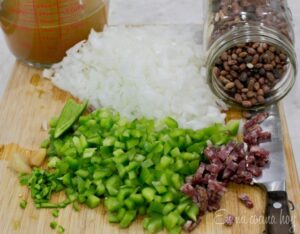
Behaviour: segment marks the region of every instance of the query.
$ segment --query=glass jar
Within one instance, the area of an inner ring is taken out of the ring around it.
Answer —
[[[66,0],[62,1],[56,0],[0,0],[0,22],[8,45],[13,54],[19,59],[30,65],[38,67],[47,67],[54,63],[59,62],[64,57],[67,50],[78,42],[87,38],[91,30],[101,31],[106,23],[106,8],[103,0]]]
[[[290,9],[288,8],[286,0],[207,0],[204,8],[205,16],[204,42],[207,53],[207,72],[208,82],[214,94],[230,105],[244,108],[245,109],[259,109],[278,101],[284,97],[294,85],[297,71],[296,56],[294,48],[294,33],[292,25],[292,17]]]

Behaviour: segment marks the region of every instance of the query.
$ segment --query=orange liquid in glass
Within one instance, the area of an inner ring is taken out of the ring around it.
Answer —
[[[96,31],[102,31],[107,21],[106,12],[106,8],[101,0],[48,0],[4,0],[0,12],[1,25],[5,35],[7,43],[14,55],[21,60],[31,64],[46,66],[61,61],[68,49],[80,41],[86,39],[93,28]]]

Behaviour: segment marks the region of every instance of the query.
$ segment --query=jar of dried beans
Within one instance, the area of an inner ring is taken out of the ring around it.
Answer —
[[[290,90],[295,82],[297,70],[296,63],[296,56],[294,48],[294,33],[292,25],[292,16],[287,4],[286,0],[207,0],[205,8],[205,20],[204,41],[208,57],[207,61],[209,85],[214,93],[220,98],[231,105],[238,106],[248,109],[257,109],[276,102],[284,97]]]

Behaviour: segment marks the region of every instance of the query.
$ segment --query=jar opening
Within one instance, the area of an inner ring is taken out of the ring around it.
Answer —
[[[259,26],[244,26],[242,28],[236,27],[213,43],[210,49],[208,59],[208,82],[215,95],[230,105],[240,107],[246,109],[259,109],[278,101],[284,97],[290,90],[295,82],[296,72],[296,56],[290,41],[270,29]]]

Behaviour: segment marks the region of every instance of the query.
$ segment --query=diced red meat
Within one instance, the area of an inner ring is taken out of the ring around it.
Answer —
[[[243,136],[244,142],[240,143],[233,141],[221,147],[217,147],[210,145],[204,150],[204,154],[207,158],[209,162],[208,165],[202,162],[194,175],[186,178],[186,184],[182,187],[181,191],[191,198],[199,207],[200,211],[200,215],[197,222],[187,221],[184,227],[185,230],[190,231],[196,227],[196,226],[201,220],[200,216],[204,215],[205,211],[217,211],[220,207],[220,201],[226,190],[226,187],[229,182],[249,184],[253,183],[253,178],[261,175],[264,167],[268,164],[269,156],[269,152],[258,145],[261,142],[270,140],[271,136],[270,132],[264,132],[259,124],[268,117],[268,113],[261,113],[249,120],[244,126],[245,130]],[[245,194],[241,194],[240,199],[248,208],[252,208],[253,204],[249,197]],[[227,215],[225,222],[225,225],[231,226],[234,223],[235,217],[231,215]]]
[[[249,154],[249,155],[246,156],[246,165],[249,164],[247,165],[255,163],[256,159],[254,155]]]
[[[251,184],[254,176],[253,175],[251,172],[247,171],[240,171],[242,172],[238,173],[238,175],[242,181],[242,183],[249,184]]]
[[[218,175],[220,171],[222,168],[216,164],[213,163],[211,164],[206,165],[206,170],[212,174],[213,175]]]
[[[268,118],[269,114],[266,112],[262,112],[264,113],[259,113],[253,117],[245,123],[244,128],[247,129],[257,124],[259,124],[263,122],[264,120]]]
[[[254,207],[253,202],[252,202],[247,194],[241,194],[239,197],[240,200],[244,203],[246,207],[250,209]]]
[[[181,187],[181,191],[188,196],[192,198],[194,198],[197,194],[196,195],[197,191],[196,190],[191,184],[187,183],[185,184]]]
[[[220,201],[226,190],[224,184],[215,180],[210,180],[209,179],[207,188],[208,200],[208,210],[211,211],[215,211],[219,209],[220,207]]]
[[[241,161],[240,161],[238,165],[237,174],[239,174],[244,171],[246,170],[246,162],[247,161],[243,160]]]
[[[203,152],[206,157],[210,160],[212,160],[212,158],[216,157],[216,153],[217,149],[215,147],[211,146],[212,147],[208,147],[203,151],[205,152]]]
[[[206,164],[202,162],[201,163],[199,167],[193,177],[192,181],[194,181],[191,183],[195,184],[199,184],[203,176],[206,166]]]
[[[257,157],[264,158],[268,158],[269,154],[269,151],[266,150],[257,145],[253,145],[255,146],[251,146],[250,149],[250,153],[254,154]]]
[[[220,159],[216,157],[217,158],[215,158],[209,163],[213,163],[217,165],[222,169],[224,168],[224,164],[223,163]]]
[[[257,158],[256,163],[257,166],[262,168],[266,167],[269,161],[268,159],[258,159]]]
[[[236,162],[231,161],[231,162],[227,164],[227,169],[231,171],[232,172],[236,172],[239,166]]]
[[[236,174],[234,175],[229,179],[233,182],[239,184],[241,184],[243,180],[241,179],[243,178],[241,178],[237,175]]]
[[[198,197],[198,203],[197,203],[199,207],[199,211],[200,215],[204,215],[207,209],[208,205],[208,196],[207,192],[205,188],[200,186],[197,186],[196,191],[197,189]]]
[[[235,220],[235,216],[234,216],[230,214],[226,216],[224,224],[227,226],[232,226],[234,224]]]
[[[244,133],[244,134],[249,133],[259,133],[263,131],[262,127],[260,125],[256,124],[257,125],[254,125],[250,128],[247,129]]]
[[[226,192],[226,188],[225,188],[223,183],[218,181],[213,180],[209,180],[208,183],[208,191],[215,191],[217,194],[222,195]]]
[[[246,154],[245,149],[245,144],[243,143],[238,143],[235,148],[233,153],[231,155],[234,153],[239,157],[237,158],[244,158],[245,156],[245,152]]]
[[[233,152],[229,155],[225,161],[225,164],[228,165],[228,163],[232,162],[233,160],[234,162],[238,161],[239,158],[238,153],[236,153],[235,151]]]
[[[245,132],[243,139],[245,143],[249,144],[250,145],[254,145],[258,144],[259,136],[259,135],[261,132],[260,128],[257,128],[253,129],[253,131]]]
[[[226,179],[230,178],[233,173],[233,171],[227,168],[226,168],[223,173],[222,178],[222,179]]]
[[[258,136],[258,142],[260,143],[267,142],[271,140],[271,133],[269,132],[260,132]]]
[[[208,203],[208,195],[206,190],[204,187],[198,186],[195,188],[190,184],[184,184],[181,189],[181,191],[191,198],[195,204],[196,203],[199,207],[199,210],[201,214],[204,214],[207,209]]]
[[[226,159],[234,149],[236,144],[236,142],[232,141],[234,142],[231,142],[225,146],[222,146],[220,150],[217,153],[218,158],[219,158],[223,161],[227,160]]]
[[[247,168],[247,170],[251,173],[256,177],[258,177],[262,175],[262,169],[260,167],[253,165],[249,165]]]

